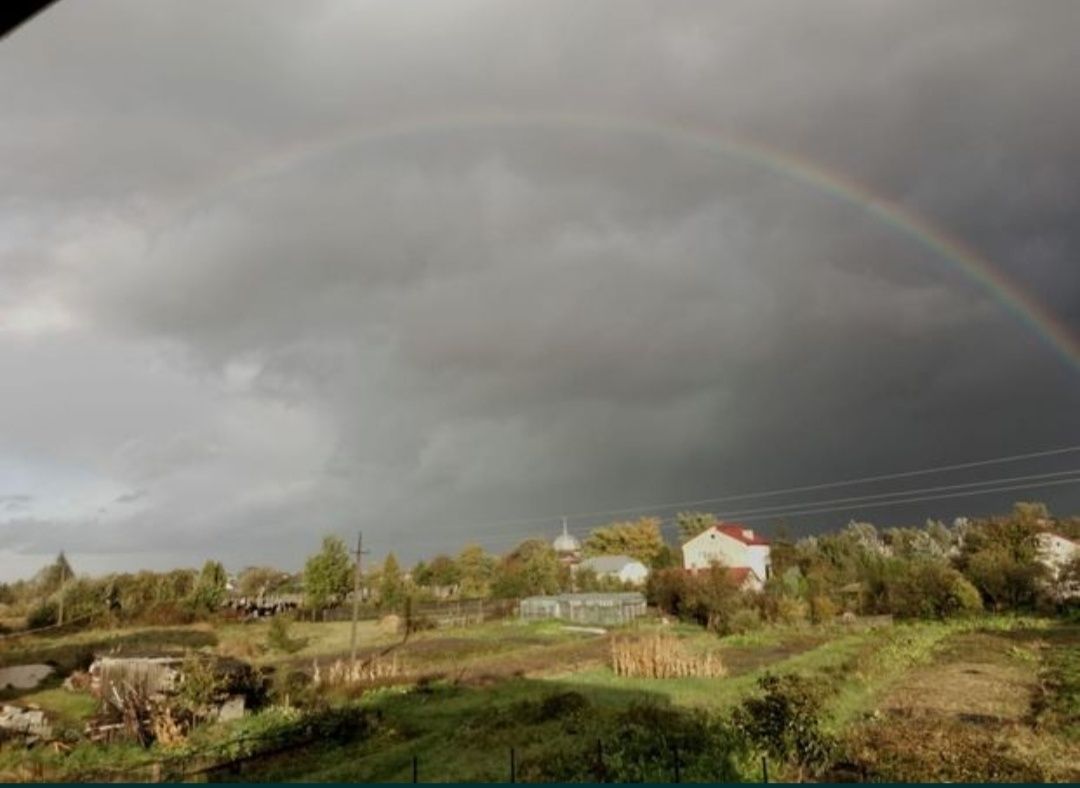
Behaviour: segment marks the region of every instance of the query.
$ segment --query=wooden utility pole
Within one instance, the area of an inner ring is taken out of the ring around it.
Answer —
[[[352,663],[356,662],[357,642],[357,632],[361,586],[362,557],[365,553],[362,547],[362,532],[358,532],[358,538],[355,556],[354,589],[353,594],[351,635],[350,642],[350,654]]]
[[[57,619],[58,625],[63,625],[64,621],[64,587],[66,579],[66,561],[59,561],[60,576],[59,587],[59,597]],[[61,555],[63,558],[63,552],[61,551]]]

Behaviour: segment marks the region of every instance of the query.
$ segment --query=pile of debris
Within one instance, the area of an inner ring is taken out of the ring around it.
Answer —
[[[45,712],[36,706],[22,707],[6,704],[0,707],[0,728],[6,735],[21,737],[26,744],[32,744],[38,741],[48,741],[52,736],[52,728],[47,719]]]
[[[182,741],[193,726],[206,721],[227,721],[242,717],[248,707],[264,700],[267,686],[266,678],[246,663],[234,659],[206,655],[188,656],[110,656],[97,659],[89,668],[89,688],[92,695],[102,701],[101,712],[87,725],[86,734],[93,741],[133,740],[147,745],[155,740],[167,744]]]

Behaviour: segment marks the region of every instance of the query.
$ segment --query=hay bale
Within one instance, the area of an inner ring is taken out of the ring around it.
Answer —
[[[402,624],[401,617],[395,614],[388,614],[379,620],[377,626],[378,631],[382,634],[397,634],[401,629]]]

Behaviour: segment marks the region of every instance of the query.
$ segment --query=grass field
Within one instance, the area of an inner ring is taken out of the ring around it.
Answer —
[[[394,647],[407,671],[402,686],[327,696],[332,703],[357,704],[379,720],[373,734],[353,741],[311,746],[246,764],[230,781],[411,781],[414,756],[422,780],[506,780],[511,748],[523,780],[537,763],[553,757],[589,759],[594,733],[623,725],[618,715],[643,705],[689,714],[695,709],[723,715],[754,693],[765,671],[798,673],[827,687],[823,722],[852,766],[877,779],[1080,779],[1080,626],[1036,619],[983,618],[976,621],[887,625],[774,628],[723,639],[684,624],[671,627],[689,650],[717,650],[728,670],[723,678],[633,679],[616,677],[607,665],[608,637],[569,630],[555,623],[494,622],[467,628],[418,632],[406,640],[371,621],[360,625],[361,654]],[[4,644],[0,664],[52,661],[64,670],[95,650],[136,653],[156,649],[199,649],[240,656],[283,673],[338,659],[349,652],[349,623],[294,623],[289,634],[299,647],[290,654],[269,649],[267,623],[79,632],[62,637],[20,639]],[[66,725],[77,726],[95,707],[87,697],[59,689],[59,675],[37,690],[23,692],[18,703],[36,702]],[[9,752],[0,759],[0,776],[13,777],[17,761]],[[757,779],[757,765],[739,765],[743,779]],[[142,756],[128,748],[116,752],[128,759],[157,757],[153,750]],[[76,755],[90,763],[99,756],[82,748]],[[709,779],[706,763],[696,778]],[[655,779],[672,778],[662,770]]]

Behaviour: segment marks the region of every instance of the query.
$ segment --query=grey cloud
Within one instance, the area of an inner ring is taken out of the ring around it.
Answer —
[[[987,291],[914,237],[780,168],[679,136],[687,128],[771,145],[856,181],[963,238],[1073,328],[1080,326],[1076,170],[1080,162],[1080,114],[1071,100],[1074,3],[925,2],[523,3],[457,1],[424,10],[393,3],[233,3],[212,22],[183,3],[60,4],[0,47],[0,94],[11,120],[0,133],[6,191],[0,230],[0,309],[45,303],[72,315],[69,327],[0,339],[0,361],[15,373],[0,418],[0,462],[30,457],[45,474],[86,477],[97,521],[72,512],[3,526],[27,552],[50,552],[57,537],[101,556],[170,550],[183,562],[214,554],[239,563],[296,562],[324,531],[363,528],[375,546],[412,557],[476,538],[501,547],[533,526],[482,528],[477,524],[806,483],[1070,444],[1080,433],[1077,374]],[[951,503],[867,513],[879,522],[954,512]],[[1007,506],[1009,496],[956,502],[963,512]],[[1080,504],[1076,491],[1060,487],[1044,496],[1059,508]],[[851,513],[795,522],[803,531],[833,526]]]

